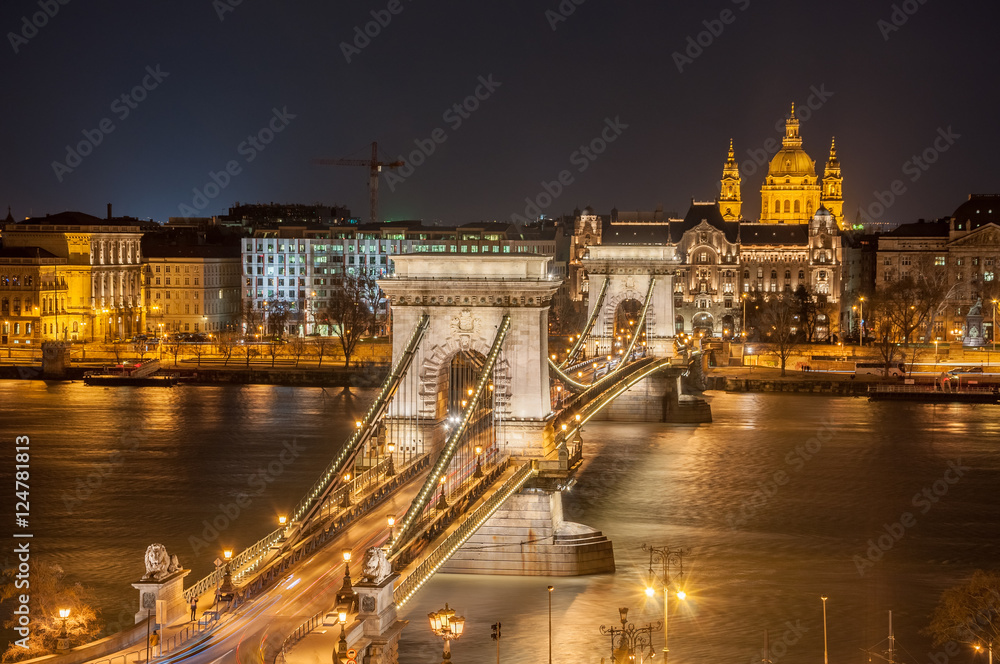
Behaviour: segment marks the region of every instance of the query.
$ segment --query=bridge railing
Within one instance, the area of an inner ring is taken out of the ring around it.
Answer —
[[[468,515],[463,523],[453,532],[405,578],[394,590],[394,599],[398,607],[402,607],[453,554],[463,544],[494,514],[511,495],[519,490],[538,471],[530,460],[522,466],[481,505]]]
[[[284,664],[286,651],[291,648],[322,623],[327,610],[322,610],[311,617],[301,624],[286,637],[274,658],[274,664]]]

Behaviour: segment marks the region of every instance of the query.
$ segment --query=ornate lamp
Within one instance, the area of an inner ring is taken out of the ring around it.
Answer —
[[[446,602],[444,609],[434,612],[428,614],[431,630],[438,636],[444,640],[443,659],[442,664],[449,664],[451,659],[450,641],[459,639],[464,631],[465,618],[460,616],[456,616],[454,610],[449,608]]]

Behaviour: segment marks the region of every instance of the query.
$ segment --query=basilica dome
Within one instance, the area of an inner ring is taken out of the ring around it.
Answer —
[[[784,145],[771,160],[768,173],[769,178],[774,178],[816,176],[815,163],[801,147]]]

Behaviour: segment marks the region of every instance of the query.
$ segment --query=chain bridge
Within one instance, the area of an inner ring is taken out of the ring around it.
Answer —
[[[167,623],[194,601],[216,620],[220,606],[245,627],[270,615],[259,646],[264,661],[280,660],[297,640],[327,620],[332,605],[339,605],[353,617],[345,639],[370,662],[393,662],[402,625],[396,614],[437,571],[499,574],[580,575],[614,570],[613,544],[598,530],[563,521],[561,496],[584,455],[581,427],[626,393],[636,392],[640,415],[666,412],[661,403],[677,398],[680,368],[672,352],[672,256],[648,247],[594,247],[588,321],[561,360],[548,347],[548,309],[561,282],[549,275],[550,258],[539,256],[396,255],[394,275],[379,281],[391,307],[394,328],[392,369],[363,417],[283,525],[203,579],[173,593],[160,588]],[[165,636],[166,649],[189,656],[218,652],[233,635],[205,624],[205,631]],[[245,607],[269,607],[292,590],[287,581],[298,576],[323,580],[322,589],[303,597],[278,617],[262,608],[258,614]],[[356,583],[361,557],[375,547],[392,568],[379,575],[368,568]],[[354,565],[356,571],[337,588],[331,577]],[[338,556],[344,548],[358,554],[346,563]],[[640,386],[659,379],[658,395]]]

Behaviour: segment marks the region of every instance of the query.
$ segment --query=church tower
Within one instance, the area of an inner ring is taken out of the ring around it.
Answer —
[[[728,154],[728,158],[724,166],[719,201],[720,210],[725,221],[738,221],[741,217],[741,178],[738,165],[734,157],[733,142],[731,138]]]
[[[845,228],[845,221],[843,217],[843,197],[842,186],[843,180],[834,138],[831,142],[830,155],[825,168],[821,200],[822,204],[832,215],[841,229]]]
[[[761,190],[762,202],[760,223],[808,224],[820,206],[821,185],[815,171],[815,163],[803,149],[803,142],[799,132],[799,123],[793,103],[790,116],[786,121],[785,135],[782,141],[782,146],[771,160],[766,178]]]

